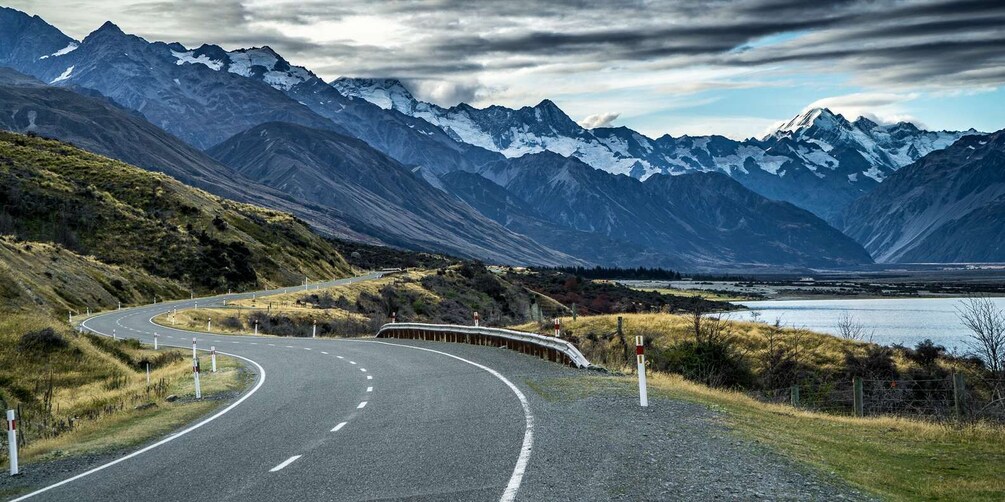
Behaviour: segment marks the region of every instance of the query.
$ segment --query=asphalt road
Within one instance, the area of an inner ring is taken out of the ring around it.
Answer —
[[[223,301],[251,297],[250,293],[157,304],[107,313],[87,320],[84,327],[97,333],[151,342],[156,331],[161,345],[190,347],[194,336],[201,351],[215,345],[218,352],[241,357],[256,374],[256,381],[235,406],[185,432],[106,467],[87,473],[32,496],[41,500],[300,500],[375,499],[418,497],[475,500],[499,500],[516,496],[530,452],[529,408],[521,390],[491,368],[432,349],[379,341],[212,335],[154,326],[150,318],[175,308],[220,305]],[[373,275],[319,284],[324,286],[378,277]],[[208,357],[202,356],[202,371],[208,371]]]
[[[772,498],[794,500],[868,499],[835,478],[794,463],[768,449],[730,434],[718,414],[698,405],[651,396],[649,408],[640,409],[634,387],[614,378],[581,379],[592,372],[573,369],[508,350],[472,345],[407,340],[323,339],[210,335],[154,326],[149,319],[170,309],[222,304],[223,300],[250,297],[250,293],[157,304],[107,313],[87,320],[84,327],[101,334],[135,338],[151,344],[156,330],[161,344],[190,348],[193,335],[202,351],[214,345],[218,352],[244,358],[256,382],[230,406],[176,433],[133,452],[117,454],[44,475],[33,485],[40,490],[21,497],[36,500],[220,501],[229,500],[685,500]],[[328,285],[375,278],[371,275],[321,284]],[[203,372],[209,369],[203,354]]]

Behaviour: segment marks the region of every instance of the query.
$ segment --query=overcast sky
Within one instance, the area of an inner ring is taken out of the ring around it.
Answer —
[[[5,4],[40,16],[78,40],[107,20],[149,40],[178,41],[190,47],[212,42],[227,49],[269,45],[294,64],[305,66],[327,80],[342,76],[398,77],[419,97],[443,105],[457,104],[527,106],[549,97],[584,126],[625,125],[651,136],[718,133],[734,137],[753,136],[809,107],[824,105],[851,118],[862,114],[881,121],[909,120],[931,128],[997,130],[1005,126],[1005,1],[766,0],[661,2],[657,1],[424,1],[148,0],[7,0]]]

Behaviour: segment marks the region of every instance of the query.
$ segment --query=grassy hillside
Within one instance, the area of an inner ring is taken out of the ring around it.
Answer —
[[[90,255],[109,265],[127,264],[157,277],[176,281],[200,291],[219,291],[299,283],[303,277],[332,277],[348,275],[349,267],[333,246],[290,215],[222,199],[185,185],[165,175],[150,172],[83,151],[60,142],[10,133],[0,133],[0,232],[26,240],[57,243],[81,255]]]
[[[183,351],[150,351],[134,341],[114,341],[73,332],[67,323],[67,314],[114,308],[118,302],[136,304],[188,296],[189,291],[210,292],[298,284],[305,275],[316,279],[349,275],[351,269],[333,245],[287,214],[225,200],[187,186],[166,175],[146,171],[51,140],[0,132],[0,409],[18,408],[21,420],[22,458],[26,461],[127,446],[168,431],[218,406],[224,399],[191,400],[191,361]],[[230,360],[220,363],[225,370],[202,380],[205,396],[238,391],[246,383],[242,367]],[[146,366],[149,362],[152,383],[146,383]]]

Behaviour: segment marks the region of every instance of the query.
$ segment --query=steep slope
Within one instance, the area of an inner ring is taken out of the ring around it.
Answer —
[[[466,257],[478,257],[498,263],[555,264],[577,260],[542,246],[523,236],[507,230],[467,206],[430,185],[403,166],[357,139],[330,132],[285,123],[267,123],[244,132],[213,148],[209,153],[241,174],[284,191],[296,197],[339,209],[344,217],[359,232],[376,236],[389,243],[423,250],[439,250]]]
[[[873,192],[854,202],[846,211],[844,231],[866,247],[879,262],[1005,262],[1005,160],[1005,130],[988,135],[966,136],[944,150],[934,152],[893,174]]]
[[[329,242],[312,232],[304,223],[286,214],[222,199],[182,184],[163,174],[153,173],[77,149],[65,143],[0,131],[0,233],[14,235],[25,240],[57,243],[80,255],[91,255],[105,264],[134,267],[151,275],[181,283],[202,291],[213,291],[300,283],[304,276],[327,277],[348,275],[349,267]]]
[[[643,250],[617,263],[624,266],[656,265],[681,269],[715,269],[727,266],[833,267],[867,263],[872,261],[862,248],[815,216],[790,204],[764,199],[721,173],[695,173],[677,176],[655,175],[644,182],[626,176],[614,175],[594,169],[579,161],[548,152],[523,156],[487,166],[478,173],[504,188],[554,225],[571,230],[596,234]]]
[[[17,54],[42,50],[35,58],[0,54],[0,60],[8,60],[7,65],[50,84],[65,86],[77,86],[97,91],[123,106],[138,111],[152,123],[200,149],[214,145],[239,132],[259,123],[278,120],[323,128],[339,128],[265,83],[237,73],[215,71],[201,64],[183,64],[175,54],[186,49],[179,44],[151,43],[139,37],[125,34],[115,25],[109,22],[90,34],[71,51],[43,58],[58,43],[50,43],[45,47],[17,45]],[[27,38],[38,23],[23,23],[27,15],[20,13],[6,16],[0,22],[7,21],[0,27],[14,39]]]

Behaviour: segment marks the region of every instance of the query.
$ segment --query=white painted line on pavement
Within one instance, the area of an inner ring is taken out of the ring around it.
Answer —
[[[321,352],[322,354],[327,355],[328,355],[328,352],[322,351]]]
[[[354,361],[349,361],[350,364],[354,365],[358,364]]]
[[[293,346],[287,345],[287,346],[284,347],[288,348],[294,348]]]
[[[374,379],[373,378],[371,375],[367,375],[367,379],[370,380]]]
[[[341,422],[333,428],[332,427],[331,432],[335,432],[339,430],[344,427],[347,423],[348,422]]]
[[[371,386],[367,388],[366,392],[370,393],[371,392],[373,391],[373,387]]]
[[[244,360],[252,364],[258,369],[260,377],[255,386],[236,401],[219,412],[173,435],[137,451],[64,480],[27,494],[11,501],[16,502],[24,500],[95,473],[142,454],[187,434],[217,419],[235,408],[256,393],[266,381],[266,372],[260,364],[253,360],[239,355],[222,352],[218,353]],[[92,332],[108,336],[88,327],[85,321],[80,324]],[[164,344],[168,346],[182,348],[187,347]]]
[[[313,350],[310,348],[306,348],[305,346],[304,350],[309,351]]]
[[[335,356],[339,359],[344,359],[344,357],[342,356]]]
[[[525,414],[525,432],[520,453],[510,479],[501,497],[499,502],[512,502],[515,498],[521,484],[532,452],[533,441],[534,418],[530,408],[529,401],[519,388],[497,371],[488,367],[452,354],[436,350],[408,345],[371,340],[357,340],[356,343],[372,343],[437,353],[469,364],[484,370],[500,380],[509,387],[519,400]]]
[[[361,373],[362,372],[366,372],[367,370],[364,368],[360,368]]]
[[[365,407],[367,405],[367,401],[362,401],[357,407],[357,409],[361,409]]]
[[[269,470],[271,472],[276,472],[286,467],[301,457],[301,455],[295,455],[286,460],[278,465]]]

